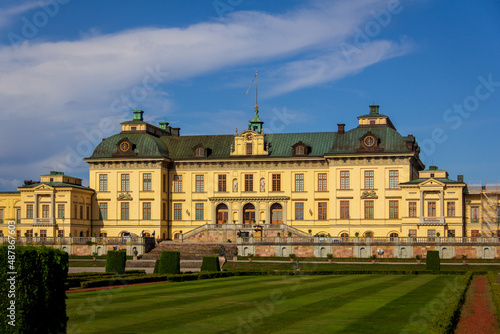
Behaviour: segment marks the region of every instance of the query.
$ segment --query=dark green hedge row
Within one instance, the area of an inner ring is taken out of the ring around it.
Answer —
[[[7,246],[2,246],[0,250],[0,296],[0,333],[54,333],[65,332],[67,323],[65,297],[65,285],[68,269],[68,253],[49,247],[19,246],[9,250]],[[15,316],[15,327],[8,324]],[[10,301],[15,301],[15,311]],[[15,278],[11,282],[6,279]],[[13,271],[17,274],[7,274]]]
[[[435,274],[464,275],[465,273],[461,271],[457,272],[449,271],[444,272],[420,271],[371,271],[367,270],[363,271],[311,271],[285,271],[273,270],[271,271],[234,271],[204,272],[185,274],[172,275],[160,274],[148,274],[137,276],[130,276],[120,275],[113,277],[87,281],[82,283],[82,288],[87,288],[109,286],[135,284],[142,283],[167,281],[172,282],[192,281],[193,280],[240,276],[283,275],[355,275],[364,274],[387,275],[406,275]]]
[[[493,301],[495,305],[495,309],[497,317],[497,319],[500,319],[500,285],[498,284],[497,277],[497,273],[493,272],[488,272],[487,275],[489,282],[490,287],[492,294]],[[500,321],[499,324],[500,326]]]
[[[450,290],[446,295],[444,289],[440,296],[442,297],[439,301],[444,304],[444,306],[441,313],[437,314],[434,319],[427,328],[427,333],[432,334],[453,333],[458,323],[462,306],[465,300],[465,296],[473,276],[473,272],[467,272],[456,285],[454,283],[448,284],[443,288]]]
[[[106,266],[105,271],[109,273],[109,272],[113,272],[118,274],[122,274],[125,272],[126,260],[126,252],[124,251],[108,251],[106,259]]]
[[[160,258],[155,264],[155,270],[154,272],[162,274],[180,274],[180,252],[176,251],[162,251]]]
[[[426,262],[426,269],[428,270],[435,271],[439,271],[440,269],[440,262],[439,251],[433,251],[429,250],[427,251]]]
[[[217,256],[204,256],[203,259],[201,269],[201,271],[220,271],[220,266],[219,261]]]

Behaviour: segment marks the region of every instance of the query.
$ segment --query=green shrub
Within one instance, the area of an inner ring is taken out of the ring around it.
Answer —
[[[157,274],[159,269],[158,270],[159,266],[159,260],[157,260],[156,259],[154,268],[153,273]]]
[[[492,298],[495,305],[496,314],[498,319],[500,319],[500,285],[498,284],[497,277],[497,273],[493,272],[488,272],[487,275],[489,282],[490,287],[492,294]]]
[[[220,266],[219,262],[218,257],[214,256],[204,256],[201,268],[201,271],[220,271]]]
[[[427,251],[426,264],[426,270],[436,271],[440,271],[440,262],[439,251],[429,251],[431,250]]]
[[[437,313],[427,329],[426,333],[431,334],[453,333],[458,323],[462,306],[465,300],[465,296],[473,276],[473,272],[467,272],[461,279],[457,285],[452,288],[448,285],[443,289],[452,290],[447,293],[450,297],[445,299],[443,298],[440,300],[445,303],[440,313]],[[440,294],[444,297],[443,293]]]
[[[158,273],[163,274],[180,274],[180,252],[176,251],[162,251],[159,261],[158,268]]]
[[[66,332],[67,320],[65,298],[65,284],[68,268],[68,254],[63,251],[47,247],[20,246],[15,248],[11,245],[11,250],[6,247],[0,247],[0,260],[2,264],[0,268],[0,290],[2,297],[0,301],[1,308],[0,313],[0,333],[53,333]],[[14,319],[8,317],[12,314],[15,315],[15,327],[8,323]],[[8,310],[14,301],[15,311]],[[13,285],[6,279],[12,279]],[[13,272],[17,274],[7,274]]]
[[[106,266],[105,271],[109,273],[112,272],[119,274],[123,274],[125,272],[126,260],[126,252],[122,251],[108,251],[106,259]]]

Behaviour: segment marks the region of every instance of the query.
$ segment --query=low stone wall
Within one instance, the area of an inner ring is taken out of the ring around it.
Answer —
[[[137,250],[138,255],[144,254],[145,249],[145,245],[137,245],[133,244],[121,245],[85,245],[63,244],[58,244],[54,245],[43,245],[44,246],[53,248],[60,249],[66,252],[70,255],[87,256],[91,256],[94,252],[98,255],[106,255],[108,251],[113,250],[117,250],[126,249],[127,255],[132,257],[134,254],[134,250]],[[43,246],[40,244],[31,244],[28,246]]]
[[[418,255],[425,257],[428,250],[436,250],[440,252],[440,257],[444,259],[455,258],[460,258],[465,255],[469,258],[492,259],[500,257],[500,247],[486,244],[468,245],[438,245],[434,244],[426,245],[370,245],[364,244],[346,245],[306,244],[275,244],[271,245],[265,244],[238,244],[238,255],[245,256],[251,254],[264,257],[286,257],[290,254],[294,254],[298,257],[322,257],[326,258],[327,254],[331,254],[336,258],[368,258],[372,255],[378,255],[378,250],[383,250],[383,258],[414,258]]]

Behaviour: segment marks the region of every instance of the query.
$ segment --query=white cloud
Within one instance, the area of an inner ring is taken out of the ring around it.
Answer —
[[[17,46],[17,53],[9,45],[0,47],[0,98],[4,111],[0,115],[0,122],[11,125],[0,133],[0,141],[16,143],[0,147],[0,156],[8,157],[8,161],[21,161],[24,156],[34,159],[33,169],[45,166],[45,158],[62,159],[60,166],[64,167],[64,155],[68,146],[77,151],[77,146],[87,139],[78,130],[85,129],[106,137],[112,134],[101,130],[97,122],[104,117],[120,118],[120,114],[112,110],[129,110],[138,104],[154,106],[166,114],[171,103],[164,89],[165,84],[198,76],[234,66],[273,63],[276,69],[272,73],[272,94],[280,94],[342,78],[383,60],[403,54],[409,49],[403,44],[373,39],[348,65],[343,58],[338,45],[353,36],[353,28],[369,20],[371,11],[384,8],[386,1],[378,0],[352,1],[316,1],[308,8],[303,7],[278,15],[249,11],[232,13],[223,18],[190,26],[186,28],[148,28],[125,31],[108,35],[89,35],[79,40],[50,42],[32,40]],[[10,16],[34,8],[34,1],[10,10]],[[21,175],[10,166],[0,168],[0,175]],[[37,169],[37,174],[46,172]]]

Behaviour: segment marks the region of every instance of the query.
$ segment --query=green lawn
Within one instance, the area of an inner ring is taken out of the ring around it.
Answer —
[[[414,313],[427,315],[426,308],[432,306],[435,312],[436,300],[443,289],[458,277],[450,275],[384,275],[304,276],[278,276],[238,277],[202,280],[178,283],[168,283],[68,294],[67,309],[69,318],[68,333],[263,333],[385,333],[416,332],[422,328],[423,322],[411,323],[410,318]]]

